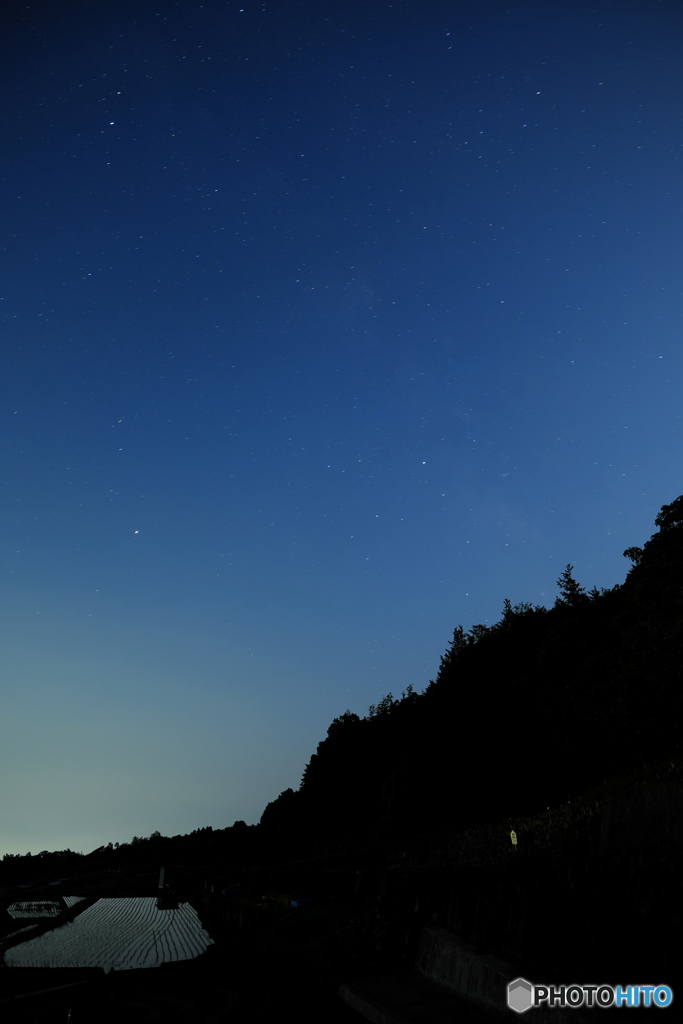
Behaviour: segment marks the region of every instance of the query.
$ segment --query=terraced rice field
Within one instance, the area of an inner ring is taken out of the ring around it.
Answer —
[[[7,909],[9,914],[15,919],[24,918],[46,918],[59,916],[63,909],[60,903],[53,901],[25,901],[12,903]]]
[[[86,897],[76,896],[63,896],[62,898],[67,908],[71,908],[72,907],[79,902],[83,901]]]
[[[155,897],[100,899],[70,923],[7,950],[3,959],[8,967],[99,967],[106,971],[156,967],[163,963],[192,959],[204,952],[213,941],[203,929],[194,909],[188,904],[181,904],[177,909],[157,910]]]

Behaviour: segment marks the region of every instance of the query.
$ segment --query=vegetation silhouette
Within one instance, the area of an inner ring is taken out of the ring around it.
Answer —
[[[628,548],[624,553],[633,563],[622,585],[588,591],[574,579],[570,563],[558,579],[559,595],[552,608],[504,602],[501,619],[493,625],[457,626],[434,679],[421,695],[410,688],[396,700],[390,692],[362,718],[348,711],[334,720],[305,769],[298,792],[288,789],[266,807],[260,826],[291,849],[345,849],[365,843],[402,841],[417,833],[448,832],[511,815],[531,814],[564,801],[616,774],[675,753],[679,748],[682,704],[681,671],[683,648],[683,495],[662,508],[654,523],[659,529],[642,548]]]

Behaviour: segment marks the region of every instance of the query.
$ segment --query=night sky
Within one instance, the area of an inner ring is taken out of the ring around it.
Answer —
[[[2,277],[0,312],[2,713],[0,739],[0,853],[95,847],[158,831],[167,835],[258,820],[267,802],[298,781],[330,722],[348,708],[361,715],[388,692],[428,685],[456,626],[498,620],[506,598],[550,606],[566,563],[587,589],[621,583],[629,566],[621,552],[651,536],[658,509],[682,492],[683,11],[678,0],[540,0],[528,3],[355,0],[151,2],[147,0],[7,2],[0,17]]]

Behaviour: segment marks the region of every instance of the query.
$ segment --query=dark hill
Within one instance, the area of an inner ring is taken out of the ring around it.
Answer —
[[[614,775],[678,752],[682,706],[681,673],[683,646],[683,495],[657,515],[658,532],[643,546],[624,553],[634,562],[623,583],[609,590],[586,591],[574,578],[569,564],[558,581],[560,595],[551,609],[506,601],[500,621],[493,626],[457,627],[434,680],[422,695],[408,689],[399,700],[389,694],[362,719],[348,711],[333,722],[305,770],[299,791],[287,790],[265,808],[261,821],[262,831],[291,851],[346,849],[368,842],[400,842],[415,835],[447,832],[512,815],[537,813],[549,805],[556,805]]]

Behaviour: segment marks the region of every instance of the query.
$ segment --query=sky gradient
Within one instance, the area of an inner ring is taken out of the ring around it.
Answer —
[[[566,563],[586,588],[619,584],[629,567],[621,552],[649,538],[658,509],[681,493],[682,338],[683,14],[679,2],[551,0],[515,4],[353,0],[63,3],[8,3],[0,16],[2,280],[0,312],[2,715],[0,729],[0,854],[69,848],[86,852],[104,843],[258,820],[267,802],[298,780],[332,719],[348,708],[362,715],[387,692],[428,685],[456,626],[498,620],[505,599],[552,605]]]

